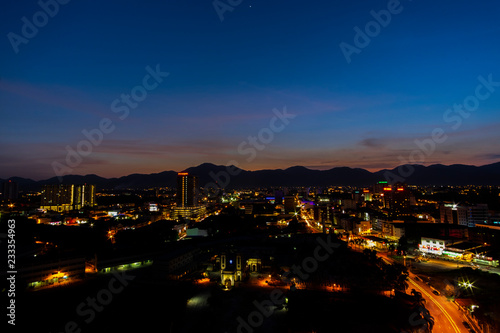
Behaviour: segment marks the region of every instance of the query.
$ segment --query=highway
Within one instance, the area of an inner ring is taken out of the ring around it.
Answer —
[[[463,316],[456,306],[451,302],[450,302],[443,296],[438,296],[433,294],[431,289],[423,282],[417,281],[413,277],[409,277],[408,281],[409,283],[409,289],[414,289],[422,293],[422,295],[426,301],[425,305],[426,307],[434,318],[435,324],[433,331],[438,332],[453,332],[457,333],[461,332],[465,333],[469,331],[463,326],[462,321],[464,320]]]
[[[425,300],[425,306],[434,319],[434,325],[433,332],[452,333],[469,333],[462,323],[465,320],[464,317],[456,305],[449,301],[443,296],[438,296],[433,293],[430,287],[423,282],[419,281],[414,274],[410,272],[408,279],[408,285],[407,294],[411,293],[411,289],[414,289],[420,292]],[[392,259],[387,257],[384,253],[377,253],[386,263],[393,263]]]

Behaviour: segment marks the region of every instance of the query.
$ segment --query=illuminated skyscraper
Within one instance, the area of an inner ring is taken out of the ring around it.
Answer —
[[[181,173],[178,173],[177,180],[177,196],[176,200],[177,204],[177,207],[194,207],[198,205],[197,198],[198,178],[185,172]]]
[[[176,206],[173,210],[173,214],[175,218],[181,218],[185,219],[196,220],[200,217],[205,214],[205,207],[198,205],[198,179],[196,176],[190,175],[186,172],[181,172],[183,173],[178,173],[177,179],[177,183]]]

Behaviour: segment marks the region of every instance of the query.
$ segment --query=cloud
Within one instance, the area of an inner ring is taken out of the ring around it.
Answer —
[[[377,138],[366,138],[368,139],[364,139],[359,142],[360,145],[369,148],[383,148],[387,146],[387,144],[382,141],[384,140]]]
[[[64,86],[39,86],[25,82],[17,82],[5,80],[0,80],[0,91],[19,96],[25,99],[33,101],[40,104],[52,107],[58,107],[69,110],[76,111],[86,114],[90,114],[101,117],[105,117],[109,116],[110,110],[110,106],[93,102],[88,95],[78,90]]]
[[[500,160],[500,154],[492,153],[488,154],[484,154],[476,155],[476,159],[477,158],[481,160]]]

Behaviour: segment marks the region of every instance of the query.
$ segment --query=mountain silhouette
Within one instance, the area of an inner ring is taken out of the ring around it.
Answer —
[[[182,171],[198,176],[200,186],[211,186],[229,188],[247,188],[289,186],[369,186],[381,180],[386,180],[390,182],[401,181],[414,185],[487,185],[496,186],[500,185],[500,162],[482,166],[476,166],[457,164],[447,166],[439,164],[427,166],[419,165],[404,165],[391,169],[386,169],[375,172],[371,172],[360,168],[338,167],[327,170],[314,170],[301,166],[295,166],[285,169],[273,169],[250,171],[241,169],[234,166],[229,167],[207,163],[188,168]],[[100,189],[142,189],[158,187],[176,187],[177,171],[165,171],[160,173],[146,174],[133,174],[117,178],[105,178],[92,174],[83,176],[79,175],[67,175],[62,177],[62,182],[56,177],[39,181],[17,177],[9,178],[17,183],[20,190],[28,191],[39,190],[46,184],[94,184]]]

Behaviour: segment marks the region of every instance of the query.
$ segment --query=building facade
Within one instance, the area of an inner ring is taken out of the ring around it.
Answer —
[[[86,206],[92,207],[96,205],[95,196],[95,185],[66,185],[61,184],[57,185],[44,185],[42,189],[41,204],[41,209],[51,210],[61,212],[80,209]]]
[[[469,206],[463,206],[458,204],[452,203],[444,203],[440,205],[440,217],[441,223],[460,225],[472,227],[476,226],[476,224],[487,224],[489,219],[488,206],[485,204],[480,204]]]
[[[185,172],[177,174],[177,194],[176,199],[177,207],[194,207],[198,205],[198,197],[197,193],[198,185],[198,177],[189,174]]]
[[[389,214],[391,218],[402,218],[411,216],[411,193],[408,188],[406,184],[398,183],[393,186],[388,186],[384,187],[384,207],[389,210]]]
[[[205,214],[206,210],[204,206],[199,205],[198,201],[198,177],[197,177],[186,172],[182,172],[177,174],[177,182],[176,205],[172,210],[173,217],[176,219],[187,219],[196,220]]]
[[[13,180],[8,180],[2,184],[2,198],[5,200],[17,200],[18,198],[18,189],[17,182],[11,181]]]
[[[419,245],[419,250],[423,253],[427,253],[431,254],[442,255],[446,247],[446,245],[452,243],[448,240],[433,238],[423,237],[421,238],[421,242]]]
[[[242,259],[241,254],[236,254],[234,257],[229,254],[223,253],[221,256],[221,262],[220,260],[221,268],[221,283],[227,288],[234,287],[235,283],[241,281],[243,276],[243,272]]]

